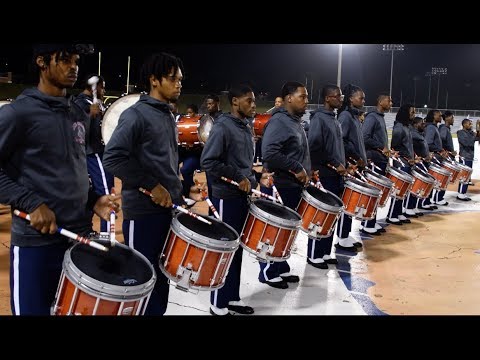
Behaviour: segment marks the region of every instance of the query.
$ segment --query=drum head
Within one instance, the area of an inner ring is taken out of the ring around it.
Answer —
[[[120,117],[123,112],[138,101],[140,97],[140,94],[132,94],[121,97],[109,106],[104,115],[102,122],[101,131],[103,140],[105,145],[107,144],[111,137],[118,123]]]
[[[271,201],[261,199],[257,199],[254,203],[257,207],[271,215],[286,220],[296,221],[301,220],[301,216],[297,213],[285,206],[280,205]]]
[[[71,249],[71,257],[72,261],[78,269],[87,275],[103,283],[120,286],[136,286],[147,283],[153,276],[152,270],[144,260],[135,254],[133,250],[126,246],[118,243],[115,247],[110,248],[108,252],[104,252],[85,245],[77,245]]]
[[[215,221],[214,219],[208,219],[212,222],[212,226],[202,222],[187,214],[178,214],[177,220],[184,226],[194,232],[207,238],[216,240],[225,241],[234,241],[238,239],[239,235],[235,232],[225,224],[219,221]]]
[[[198,129],[198,137],[201,142],[204,143],[208,140],[210,132],[212,128],[214,121],[214,120],[210,115],[206,114],[200,118],[200,123]]]
[[[313,197],[322,203],[332,206],[341,207],[343,206],[343,202],[337,197],[332,194],[328,193],[326,193],[313,186],[308,186],[305,190]]]

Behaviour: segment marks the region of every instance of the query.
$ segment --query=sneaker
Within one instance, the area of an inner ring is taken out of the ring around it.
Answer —
[[[403,225],[402,221],[401,221],[397,218],[387,218],[386,221],[387,223],[395,225],[399,225],[399,226]]]
[[[464,196],[466,197],[463,197],[457,196],[457,199],[463,201],[471,201],[472,199],[468,197]]]
[[[333,258],[329,255],[324,255],[323,258],[324,262],[328,264],[336,265],[338,264],[338,260],[335,258]]]
[[[438,202],[435,203],[438,205],[447,206],[449,203],[445,200],[444,199]]]
[[[241,300],[239,301],[230,301],[228,305],[228,310],[234,312],[238,314],[246,315],[250,315],[254,313],[254,309],[252,307],[248,306],[246,306]]]
[[[289,287],[287,282],[283,279],[280,277],[270,280],[263,280],[265,281],[260,280],[260,282],[268,285],[274,288],[282,289],[286,289]],[[276,279],[281,279],[278,281],[271,281],[274,280],[278,280]]]
[[[285,273],[280,275],[281,278],[288,283],[298,283],[300,280],[299,276],[290,274],[291,273]]]
[[[218,308],[212,305],[210,307],[210,314],[214,316],[229,316],[233,315],[228,311],[228,308]]]

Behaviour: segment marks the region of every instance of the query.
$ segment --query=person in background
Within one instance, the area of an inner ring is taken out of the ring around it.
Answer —
[[[445,152],[445,159],[454,159],[457,154],[455,150],[454,151],[453,141],[451,133],[451,127],[454,123],[454,114],[450,111],[446,111],[441,115],[445,123],[440,125],[438,130],[442,141],[443,148]],[[435,203],[442,205],[449,205],[444,199],[445,194],[445,190],[440,190],[442,191],[437,191],[435,198]]]
[[[99,195],[104,195],[109,194],[114,185],[114,177],[103,168],[103,155],[105,146],[102,139],[101,126],[105,109],[103,105],[103,101],[105,93],[105,82],[104,78],[96,74],[91,74],[86,77],[84,84],[84,91],[75,98],[75,103],[81,107],[85,111],[89,118],[86,128],[86,142],[87,168],[94,191]],[[110,222],[102,219],[100,223],[100,232],[106,232],[110,230]]]

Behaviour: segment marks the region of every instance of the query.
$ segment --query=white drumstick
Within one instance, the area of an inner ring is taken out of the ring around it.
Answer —
[[[110,214],[110,241],[112,248],[118,242],[116,239],[116,233],[115,235],[116,230],[115,227],[116,217],[116,213],[114,209],[112,207]],[[111,193],[111,195],[115,195],[115,190],[116,189],[112,188]]]
[[[283,205],[283,201],[278,190],[275,185],[272,184],[272,188],[277,197],[279,202]]]
[[[67,230],[60,227],[57,228],[57,233],[74,240],[83,243],[99,250],[101,250],[107,252],[109,249],[104,246],[93,241],[87,239],[77,234]],[[14,214],[19,217],[20,217],[29,221],[31,220],[30,215],[24,212],[22,212],[18,210],[14,210]]]
[[[272,196],[269,195],[254,189],[251,189],[251,192],[256,194],[262,197],[267,198],[275,202],[276,202],[277,199]],[[239,187],[239,183],[236,183],[238,182],[232,180],[225,177],[221,177],[221,179],[238,187]]]

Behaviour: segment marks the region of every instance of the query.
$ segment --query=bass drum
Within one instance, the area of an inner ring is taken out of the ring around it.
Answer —
[[[118,123],[120,117],[123,112],[138,101],[140,97],[140,94],[132,94],[121,97],[109,106],[104,115],[102,122],[101,128],[102,138],[105,145],[107,144],[111,137]]]
[[[12,102],[8,100],[0,100],[0,108],[4,105],[9,104]]]
[[[198,138],[201,143],[204,144],[206,143],[209,137],[210,132],[212,128],[214,121],[213,117],[207,114],[205,114],[200,118],[199,122],[198,131]]]

